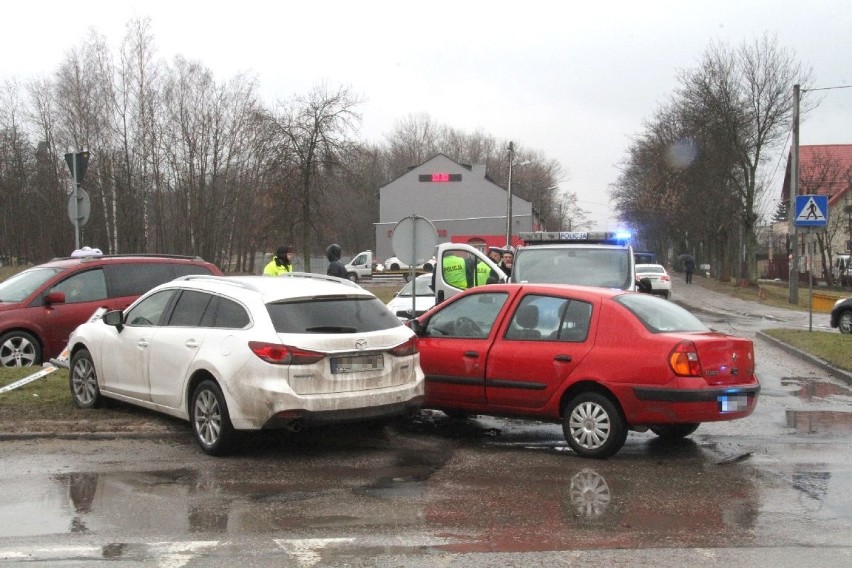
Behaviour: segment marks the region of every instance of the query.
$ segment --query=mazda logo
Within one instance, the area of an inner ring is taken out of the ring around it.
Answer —
[[[363,350],[367,348],[367,341],[364,339],[357,339],[355,342],[355,348],[359,350]]]

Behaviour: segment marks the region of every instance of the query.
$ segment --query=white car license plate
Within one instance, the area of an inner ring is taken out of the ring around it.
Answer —
[[[380,355],[365,355],[363,356],[358,356],[336,357],[331,359],[331,367],[332,373],[349,373],[378,370],[383,368],[383,357]]]

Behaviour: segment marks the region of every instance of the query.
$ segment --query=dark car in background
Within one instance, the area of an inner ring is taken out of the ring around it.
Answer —
[[[841,333],[846,334],[852,333],[852,297],[848,298],[842,299],[836,302],[831,312],[830,321],[831,327],[838,328]]]
[[[94,256],[58,258],[23,271],[0,283],[0,367],[20,367],[37,365],[58,355],[66,345],[72,331],[91,316],[97,308],[123,309],[153,287],[178,277],[193,274],[223,275],[216,266],[198,257],[171,255],[102,255]]]

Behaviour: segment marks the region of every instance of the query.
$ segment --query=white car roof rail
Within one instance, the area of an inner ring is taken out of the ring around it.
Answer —
[[[175,280],[206,280],[226,283],[259,292],[261,290],[250,283],[238,279],[241,275],[235,275],[232,277],[201,274],[192,274],[176,278]],[[291,272],[282,274],[275,276],[265,276],[265,278],[279,278],[283,277],[321,280],[343,284],[355,288],[362,288],[358,284],[349,280],[323,274],[302,272]]]
[[[304,278],[315,279],[344,284],[354,288],[361,288],[361,286],[350,280],[327,275],[317,273],[297,272],[290,272],[281,274],[275,277]]]
[[[191,274],[177,277],[172,281],[208,281],[217,282],[250,290],[257,292],[261,292],[258,288],[251,284],[246,282],[232,279],[225,276],[221,276],[205,274]]]

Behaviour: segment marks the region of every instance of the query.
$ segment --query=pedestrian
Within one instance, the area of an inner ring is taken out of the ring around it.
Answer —
[[[690,256],[684,260],[684,266],[686,282],[688,284],[692,284],[692,278],[695,266],[695,262]]]
[[[513,267],[514,257],[514,249],[510,246],[503,251],[502,260],[500,267],[509,279],[511,277]]]
[[[288,245],[289,246],[282,246],[277,249],[276,254],[272,259],[265,267],[263,271],[263,275],[274,276],[278,276],[284,274],[293,272],[292,257],[293,259],[293,247]]]
[[[345,279],[348,278],[347,271],[341,260],[342,248],[336,243],[328,246],[326,250],[326,256],[330,263],[327,270],[327,275]]]

